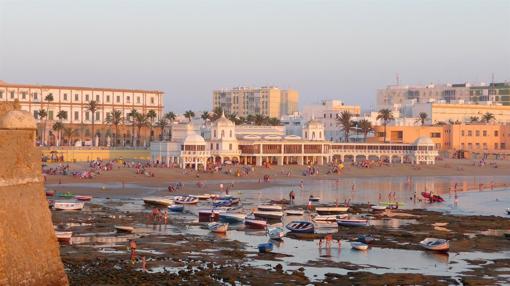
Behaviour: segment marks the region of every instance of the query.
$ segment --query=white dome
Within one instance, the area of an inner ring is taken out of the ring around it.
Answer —
[[[205,145],[205,141],[203,137],[197,134],[191,134],[186,137],[183,143],[185,145]]]
[[[322,122],[317,120],[313,118],[305,124],[305,127],[323,127],[323,123]]]
[[[416,145],[435,145],[431,138],[427,136],[423,136],[418,138],[417,138],[413,144]]]
[[[217,119],[214,123],[217,126],[235,126],[234,122],[231,121],[225,117],[224,113],[222,113],[221,117]]]

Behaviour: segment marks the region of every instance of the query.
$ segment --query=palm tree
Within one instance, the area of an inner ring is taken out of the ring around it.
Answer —
[[[204,122],[205,125],[207,121],[210,117],[210,116],[208,111],[204,111],[201,115],[201,118]]]
[[[421,122],[422,127],[424,124],[425,126],[425,122],[428,117],[427,113],[423,112],[420,112],[419,115],[418,120],[417,118],[416,122]]]
[[[67,112],[63,110],[60,110],[57,114],[57,118],[61,121],[67,119]]]
[[[160,128],[161,132],[160,133],[160,141],[163,141],[164,139],[164,131],[165,129],[168,125],[168,120],[164,117],[163,116],[156,124],[156,126]]]
[[[471,116],[469,120],[470,120],[470,123],[475,123],[479,122],[479,117],[477,116]]]
[[[46,145],[44,144],[45,140],[46,124],[46,121],[44,120],[48,115],[47,111],[44,109],[40,109],[37,113],[42,122],[44,122],[42,125],[43,129],[42,132],[41,141],[41,145]]]
[[[263,125],[266,119],[263,115],[259,114],[257,114],[253,117],[253,121],[255,125]]]
[[[216,107],[215,109],[214,107],[213,113],[213,117],[212,115],[211,121],[214,121],[221,117],[223,113],[223,109],[220,107]]]
[[[237,113],[236,115],[236,113],[233,113],[229,114],[225,117],[236,124],[238,123]]]
[[[491,121],[495,120],[495,117],[493,113],[487,112],[486,113],[482,115],[482,121],[486,123],[490,123]]]
[[[114,144],[112,145],[116,146],[117,145],[118,131],[119,125],[123,124],[124,120],[123,116],[122,115],[122,111],[118,110],[113,110],[112,112],[107,114],[106,121],[107,124],[112,125],[113,125],[115,129],[114,140]]]
[[[340,126],[344,133],[344,138],[345,142],[349,142],[349,134],[351,129],[353,125],[352,118],[353,116],[349,111],[345,110],[340,113],[340,115],[337,115],[336,122],[337,120],[337,125]]]
[[[150,123],[150,133],[149,142],[153,141],[152,140],[153,129],[154,121],[157,116],[157,113],[153,110],[149,110],[146,116],[149,119]]]
[[[248,124],[253,124],[255,120],[255,117],[251,114],[250,114],[246,116],[245,122]]]
[[[268,124],[273,126],[277,126],[281,124],[281,123],[279,119],[275,117],[271,117],[273,118],[268,118]]]
[[[138,131],[137,136],[138,134],[138,141],[142,141],[140,140],[141,130],[144,126],[145,127],[149,126],[150,124],[149,120],[147,116],[141,113],[137,113],[135,116],[134,121]]]
[[[192,119],[193,118],[195,117],[195,113],[191,110],[189,110],[184,113],[185,119],[186,117],[189,121],[190,123]]]
[[[99,107],[96,101],[92,100],[87,105],[86,109],[92,113],[91,121],[92,135],[92,146],[95,146],[95,136],[96,138],[95,129],[95,118],[96,112],[99,108]]]
[[[133,109],[127,114],[130,121],[131,121],[132,131],[132,145],[134,148],[135,144],[135,118],[138,113],[139,112],[135,109]]]
[[[66,128],[64,126],[63,130],[63,134],[66,138],[67,137],[69,147],[70,145],[71,147],[72,137],[76,134],[78,130],[76,129],[70,128],[72,127]]]
[[[52,125],[52,130],[56,132],[57,132],[58,137],[57,146],[60,146],[61,137],[61,131],[63,130],[64,126],[65,125],[61,122],[55,122],[53,126]]]
[[[169,131],[169,135],[168,137],[170,141],[172,134],[172,129],[171,127],[173,123],[176,118],[176,114],[170,111],[171,112],[166,113],[164,117],[166,119],[167,119],[170,126]]]
[[[363,119],[358,122],[358,125],[360,129],[363,134],[364,138],[364,142],[368,141],[367,140],[367,137],[368,133],[372,131],[372,125],[370,121],[366,119]]]
[[[388,122],[394,120],[394,117],[392,111],[389,109],[381,109],[378,113],[377,117],[375,118],[378,120],[383,120],[384,132],[384,143],[386,143],[386,134],[387,126]]]

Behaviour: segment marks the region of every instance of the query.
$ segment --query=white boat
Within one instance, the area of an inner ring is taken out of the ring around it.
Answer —
[[[236,223],[243,222],[246,216],[245,214],[241,213],[235,213],[225,212],[219,214],[219,220],[223,222]]]
[[[368,249],[368,245],[364,243],[360,242],[351,242],[351,245],[353,249],[360,250],[366,250]]]
[[[82,210],[84,206],[84,203],[82,202],[70,202],[60,201],[62,202],[56,201],[53,206],[55,210]]]
[[[190,195],[190,197],[196,198],[200,200],[207,200],[211,198],[211,195],[209,194],[202,194],[200,195]]]
[[[340,219],[336,221],[339,226],[355,227],[364,226],[368,226],[368,220],[366,219]]]
[[[426,238],[420,242],[420,245],[424,248],[428,250],[439,251],[448,251],[449,249],[449,241],[444,239],[430,238]]]
[[[260,211],[281,211],[283,210],[282,206],[278,205],[260,205],[256,208]]]
[[[317,215],[313,216],[312,220],[318,222],[335,222],[339,219],[344,219],[348,217],[348,214],[342,214],[338,215]]]
[[[287,216],[300,216],[304,215],[304,211],[302,210],[286,210],[285,212]]]
[[[270,227],[267,229],[267,233],[270,239],[278,240],[282,239],[285,235],[285,232],[283,228],[279,227]]]
[[[319,215],[329,215],[343,213],[348,211],[349,207],[316,207],[315,210]]]
[[[211,232],[218,233],[226,233],[228,229],[228,225],[230,224],[226,223],[212,222],[208,224],[208,228]]]
[[[115,230],[118,232],[132,233],[134,232],[134,228],[130,226],[116,226],[118,225],[114,226]]]
[[[170,199],[162,197],[147,197],[143,198],[144,203],[148,205],[163,206],[167,207],[174,204],[174,201]]]
[[[178,196],[174,197],[175,204],[197,204],[199,200],[200,199],[190,196]]]
[[[372,210],[373,211],[384,211],[389,207],[382,205],[373,205],[370,207]]]
[[[70,242],[70,241],[72,237],[73,232],[71,231],[55,231],[55,235],[56,235],[58,241],[61,242]]]
[[[256,218],[270,219],[277,220],[281,220],[284,214],[280,211],[254,211],[253,214]]]

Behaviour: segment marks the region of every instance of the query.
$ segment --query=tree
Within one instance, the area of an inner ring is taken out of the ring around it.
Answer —
[[[75,136],[78,130],[71,128],[65,128],[64,126],[63,130],[63,134],[67,139],[68,141],[68,145],[71,146],[72,138],[74,136]]]
[[[134,121],[138,131],[137,136],[138,134],[138,141],[141,141],[141,129],[150,125],[149,118],[148,120],[147,116],[141,113],[137,113],[136,115],[135,113]]]
[[[132,145],[134,148],[135,144],[135,118],[138,113],[139,112],[135,109],[133,109],[127,114],[130,122],[131,122],[132,130],[132,137],[131,135]]]
[[[281,124],[281,123],[279,119],[275,117],[271,117],[273,118],[268,118],[268,124],[273,126],[277,126]]]
[[[212,122],[213,121],[214,121],[221,117],[223,113],[223,109],[221,107],[217,107],[215,108],[214,108],[212,117],[210,118]]]
[[[358,121],[358,125],[360,129],[363,134],[364,138],[364,142],[368,141],[367,140],[367,134],[373,130],[372,125],[370,121],[366,119],[361,119],[363,120]]]
[[[266,119],[263,115],[259,114],[257,114],[253,117],[253,121],[255,125],[263,125]]]
[[[201,119],[205,122],[203,123],[206,124],[207,120],[210,119],[210,116],[208,111],[204,111],[201,115]]]
[[[164,117],[164,118],[168,120],[168,124],[170,125],[169,131],[169,135],[168,137],[170,141],[172,134],[172,125],[176,117],[175,113],[171,112],[166,113]]]
[[[349,134],[351,129],[353,125],[352,118],[353,116],[349,111],[345,110],[340,113],[340,115],[337,115],[336,122],[337,120],[337,125],[343,130],[344,134],[344,140],[345,142],[349,142]]]
[[[469,120],[470,120],[470,123],[475,123],[479,122],[479,117],[477,116],[471,116]]]
[[[60,110],[57,114],[57,118],[61,121],[67,119],[67,112],[63,110]]]
[[[425,126],[425,122],[428,117],[427,113],[423,112],[421,112],[420,111],[419,116],[416,122],[421,122],[422,127],[424,124]]]
[[[152,140],[152,136],[153,132],[154,121],[157,116],[157,113],[153,110],[149,110],[146,116],[150,122],[150,133],[149,142],[153,141]]]
[[[99,107],[96,101],[92,100],[87,105],[86,109],[92,113],[91,116],[91,120],[92,136],[92,146],[95,146],[95,135],[96,137],[95,130],[95,119],[96,111],[99,110]]]
[[[58,137],[57,146],[60,146],[61,137],[61,131],[63,130],[64,126],[65,125],[61,122],[55,122],[53,126],[52,125],[52,130],[56,132],[57,132]]]
[[[384,131],[384,143],[386,143],[386,136],[387,126],[388,122],[394,120],[394,117],[392,111],[388,109],[380,109],[376,118],[377,120],[381,120],[383,121]]]
[[[46,128],[46,123],[45,118],[46,118],[48,114],[46,110],[44,109],[40,109],[37,113],[39,118],[41,119],[41,122],[45,122],[42,125],[43,128],[41,138],[41,145],[44,145]]]
[[[110,126],[114,126],[115,130],[114,139],[114,144],[112,145],[116,146],[117,144],[118,134],[119,132],[118,131],[119,125],[123,124],[124,120],[124,118],[122,115],[122,111],[118,110],[113,110],[112,112],[107,114],[106,121],[106,123],[110,125]]]
[[[255,116],[254,116],[251,114],[250,114],[246,116],[246,120],[245,120],[247,124],[253,124],[255,121]]]
[[[491,121],[495,120],[495,117],[493,113],[487,112],[486,113],[482,115],[482,121],[486,123],[490,123]]]
[[[165,129],[168,125],[168,120],[164,117],[162,117],[156,124],[157,127],[160,128],[160,141],[163,141],[164,139],[164,131]]]
[[[184,113],[185,119],[186,117],[189,121],[190,123],[191,121],[195,116],[195,113],[191,110],[189,110]]]

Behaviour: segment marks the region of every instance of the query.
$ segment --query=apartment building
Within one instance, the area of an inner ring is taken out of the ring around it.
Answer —
[[[260,114],[266,116],[279,118],[283,115],[291,114],[297,112],[299,99],[299,95],[297,91],[291,89],[285,90],[275,87],[262,87],[258,88],[242,87],[236,87],[231,89],[217,90],[213,91],[213,109],[217,108],[221,108],[227,113],[235,113],[239,116],[245,117],[249,115],[253,115]]]
[[[470,123],[474,117],[480,121],[481,121],[484,114],[489,113],[494,114],[494,122],[499,123],[510,123],[510,106],[486,102],[478,104],[452,103],[449,104],[445,103],[418,103],[413,105],[411,116],[417,118],[422,111],[428,115],[427,122],[433,124],[439,123],[457,122]]]

